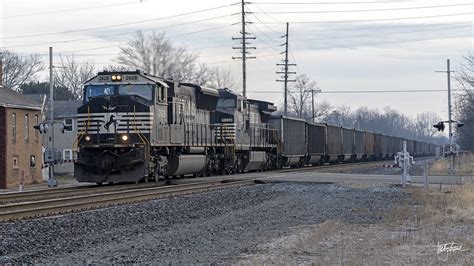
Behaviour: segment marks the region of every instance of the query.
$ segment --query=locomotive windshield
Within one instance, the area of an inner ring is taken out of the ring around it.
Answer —
[[[153,92],[154,86],[146,84],[127,84],[123,85],[88,85],[85,90],[85,101],[88,102],[90,97],[106,96],[118,94],[119,95],[135,95],[143,98],[150,101],[153,99]]]
[[[105,96],[114,94],[114,86],[112,85],[90,85],[86,87],[85,98],[86,102],[88,102],[90,97]]]
[[[236,106],[236,99],[230,98],[221,98],[218,100],[217,107],[218,108],[235,108]]]
[[[152,85],[144,84],[128,84],[124,85],[119,85],[119,94],[122,95],[135,95],[151,101],[152,99],[153,86]]]

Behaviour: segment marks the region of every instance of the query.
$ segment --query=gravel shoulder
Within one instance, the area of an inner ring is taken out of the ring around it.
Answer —
[[[294,228],[330,224],[338,222],[355,226],[362,226],[378,224],[383,221],[383,214],[401,204],[411,201],[410,194],[395,187],[376,187],[362,188],[346,187],[333,184],[303,183],[290,183],[286,182],[227,189],[201,194],[160,200],[60,216],[0,224],[0,263],[27,263],[165,263],[182,264],[197,263],[237,263],[250,254],[260,253],[262,244],[270,243],[281,237],[293,236]]]

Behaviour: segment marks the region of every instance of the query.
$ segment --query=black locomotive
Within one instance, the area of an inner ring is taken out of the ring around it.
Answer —
[[[74,173],[79,182],[138,182],[178,176],[195,175],[227,174],[248,171],[278,169],[284,167],[301,167],[309,164],[389,158],[401,149],[403,139],[327,125],[308,123],[302,120],[272,115],[277,109],[272,103],[248,99],[228,89],[213,89],[187,83],[179,83],[150,75],[139,71],[127,72],[102,72],[85,83],[83,105],[78,108],[78,136],[76,142],[78,153]],[[409,151],[417,155],[434,154],[435,145],[408,140]]]

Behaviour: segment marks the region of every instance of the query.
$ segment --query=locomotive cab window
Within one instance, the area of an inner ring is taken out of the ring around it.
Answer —
[[[88,102],[90,97],[94,97],[103,96],[113,95],[115,90],[113,85],[88,85],[85,90],[85,101]]]
[[[235,108],[236,106],[236,99],[228,98],[219,98],[217,105],[217,108]]]
[[[150,101],[153,99],[153,90],[154,86],[146,84],[128,84],[126,85],[120,85],[119,88],[119,94],[122,95],[135,95]]]

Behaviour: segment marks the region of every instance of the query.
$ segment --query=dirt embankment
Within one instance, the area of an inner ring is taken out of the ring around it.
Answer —
[[[413,199],[388,212],[382,214],[384,222],[372,224],[351,224],[337,220],[329,220],[317,225],[293,228],[292,234],[276,239],[260,247],[260,249],[241,257],[241,262],[253,264],[302,264],[331,265],[335,264],[360,265],[411,264],[428,265],[437,264],[442,265],[447,264],[472,265],[474,258],[474,183],[442,190],[434,189],[427,190],[417,187],[408,188],[407,191],[411,193]]]

